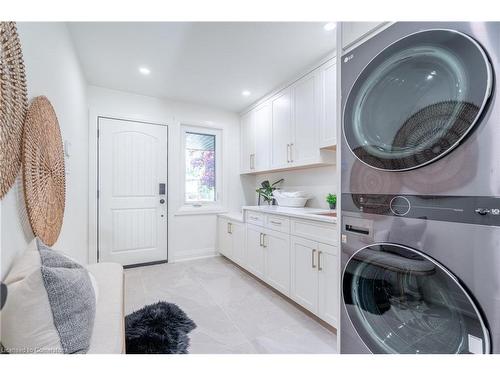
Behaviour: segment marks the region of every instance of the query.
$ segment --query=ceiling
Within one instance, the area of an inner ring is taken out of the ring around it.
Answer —
[[[231,23],[223,22],[165,22],[157,23],[80,22],[68,23],[83,69],[89,84],[151,96],[181,100],[208,105],[227,110],[238,112],[271,91],[335,49],[335,31],[325,31],[323,22],[254,22]],[[148,75],[141,75],[138,67],[147,67],[152,72]],[[248,96],[241,96],[244,89],[252,93]]]

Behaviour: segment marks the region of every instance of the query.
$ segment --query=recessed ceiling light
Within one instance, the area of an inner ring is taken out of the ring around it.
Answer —
[[[149,75],[151,72],[152,71],[148,68],[144,66],[140,67],[139,68],[139,72],[144,75]]]
[[[244,96],[250,96],[251,94],[251,92],[247,90],[243,90],[241,94]]]
[[[336,22],[329,22],[324,25],[324,30],[327,31],[331,31],[335,29],[337,25],[336,26]]]

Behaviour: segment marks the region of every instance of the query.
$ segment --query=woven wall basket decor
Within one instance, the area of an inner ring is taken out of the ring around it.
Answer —
[[[22,153],[24,191],[27,211],[29,220],[34,233],[45,243],[50,246],[56,242],[62,226],[65,206],[65,177],[64,154],[61,134],[56,114],[49,100],[43,96],[35,97],[29,107],[24,126]]]
[[[27,109],[27,91],[24,65],[20,41],[17,33],[16,24],[13,22],[0,22],[0,200],[4,196],[13,184],[18,174],[21,164],[21,145],[23,125]]]

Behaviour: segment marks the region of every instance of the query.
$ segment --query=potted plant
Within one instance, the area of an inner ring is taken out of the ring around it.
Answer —
[[[272,192],[279,188],[276,186],[284,181],[284,179],[280,179],[272,184],[267,180],[263,181],[260,188],[256,189],[256,191],[259,195],[259,200],[258,202],[260,206],[261,198],[269,205],[272,205],[274,200],[273,194],[274,193]]]
[[[329,193],[326,198],[326,200],[329,205],[330,209],[334,210],[336,209],[336,205],[337,199],[336,195],[334,194]]]

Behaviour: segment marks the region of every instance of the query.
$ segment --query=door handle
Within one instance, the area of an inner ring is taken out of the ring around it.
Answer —
[[[316,268],[315,261],[315,255],[316,251],[314,248],[311,253],[311,258],[312,268]]]
[[[321,266],[321,259],[322,251],[318,251],[318,271],[322,271],[324,269]]]

